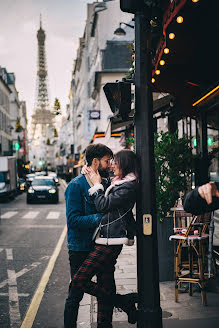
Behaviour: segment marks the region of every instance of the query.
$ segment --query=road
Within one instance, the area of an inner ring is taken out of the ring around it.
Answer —
[[[0,306],[0,328],[15,328],[20,327],[25,317],[29,306],[36,291],[42,289],[42,283],[45,287],[50,274],[52,271],[52,267],[59,253],[57,246],[61,248],[63,244],[65,236],[65,226],[66,222],[65,213],[64,188],[62,183],[59,189],[60,200],[58,204],[26,204],[26,194],[24,193],[16,197],[16,199],[10,202],[0,203]],[[44,273],[44,281],[41,280]],[[49,262],[50,268],[47,268]],[[34,304],[35,309],[37,304]]]

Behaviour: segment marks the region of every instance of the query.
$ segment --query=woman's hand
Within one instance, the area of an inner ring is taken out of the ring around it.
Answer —
[[[91,167],[88,173],[88,175],[91,181],[94,185],[96,184],[100,184],[101,182],[101,177],[98,171],[96,173]]]
[[[84,176],[85,175],[89,173],[91,169],[91,167],[87,166],[87,164],[83,166],[81,172]]]

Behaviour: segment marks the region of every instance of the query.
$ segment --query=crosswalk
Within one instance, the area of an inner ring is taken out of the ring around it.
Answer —
[[[60,218],[60,216],[61,212],[57,211],[50,211],[46,214],[44,215],[40,214],[40,211],[30,211],[26,212],[22,215],[18,215],[18,211],[8,211],[0,215],[0,219],[6,219],[6,220],[15,218],[19,217],[19,219],[23,219],[27,220],[38,219],[43,218],[49,220],[56,220]]]

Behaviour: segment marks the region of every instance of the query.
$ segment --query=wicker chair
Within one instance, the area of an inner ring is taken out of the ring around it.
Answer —
[[[187,282],[189,285],[189,295],[192,296],[193,292],[193,284],[198,284],[201,290],[202,304],[207,305],[206,294],[206,283],[209,278],[208,271],[208,259],[207,259],[209,235],[208,230],[212,217],[212,213],[207,213],[203,215],[191,217],[191,213],[186,213],[182,211],[176,211],[175,215],[179,219],[180,217],[190,219],[185,221],[189,224],[186,228],[180,227],[175,227],[174,230],[175,234],[170,236],[169,239],[174,241],[174,254],[175,258],[174,260],[175,282],[175,301],[178,302],[178,289],[181,284]],[[182,258],[182,250],[184,250],[184,255]],[[212,273],[210,277],[215,276]]]

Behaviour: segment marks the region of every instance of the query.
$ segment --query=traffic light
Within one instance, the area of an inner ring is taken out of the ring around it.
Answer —
[[[16,151],[18,151],[20,149],[20,145],[19,142],[15,142],[13,145],[13,149]]]
[[[106,83],[103,89],[107,99],[112,112],[113,112],[114,116],[116,116],[120,115],[123,119],[127,119],[129,114],[131,111],[131,83],[129,82],[121,81],[117,81],[113,83]]]

